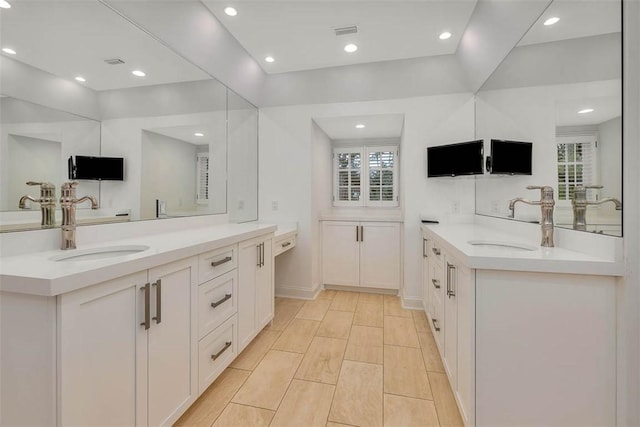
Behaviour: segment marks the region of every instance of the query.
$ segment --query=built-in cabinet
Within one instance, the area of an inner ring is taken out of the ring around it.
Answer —
[[[272,237],[271,233],[262,236],[52,297],[44,297],[3,292],[1,301],[3,314],[3,372],[16,372],[9,378],[3,378],[3,425],[83,425],[160,426],[173,424],[272,318],[274,311]],[[21,357],[8,349],[13,347],[37,357]],[[28,407],[19,403],[26,399],[30,402]]]
[[[368,288],[399,289],[401,280],[401,224],[396,222],[322,221],[322,261],[323,281],[325,285],[359,286]]]
[[[239,350],[241,351],[274,316],[274,303],[272,238],[258,238],[241,243],[239,250],[240,281],[243,285],[240,290],[240,311],[245,314],[239,319]]]
[[[443,364],[465,425],[469,426],[516,425],[615,425],[616,392],[615,277],[607,276],[467,268],[449,244],[427,228],[423,228],[423,302]]]

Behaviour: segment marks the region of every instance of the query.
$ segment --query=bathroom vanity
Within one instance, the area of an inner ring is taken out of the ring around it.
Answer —
[[[466,426],[517,425],[616,425],[616,277],[622,274],[622,263],[560,248],[542,248],[509,234],[475,224],[453,224],[449,225],[423,225],[423,302],[439,352],[462,416]]]
[[[3,258],[1,290],[2,425],[172,425],[274,316],[273,241],[276,226],[247,223],[198,228],[111,242],[99,247],[88,246],[76,251],[53,251]],[[285,248],[295,245],[295,231],[279,234],[280,245],[293,239]]]

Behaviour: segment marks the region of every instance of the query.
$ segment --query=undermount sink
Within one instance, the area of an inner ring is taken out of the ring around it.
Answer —
[[[537,250],[537,247],[519,243],[513,242],[500,241],[486,240],[471,240],[467,242],[473,246],[479,247],[494,248],[509,249],[507,250],[533,251]]]
[[[90,261],[117,257],[135,254],[148,250],[150,246],[142,245],[124,245],[120,246],[113,246],[92,248],[68,251],[53,256],[49,258],[51,261],[60,262]]]

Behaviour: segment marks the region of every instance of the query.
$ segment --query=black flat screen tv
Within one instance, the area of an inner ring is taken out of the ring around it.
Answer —
[[[90,180],[107,180],[120,181],[124,180],[123,171],[124,173],[124,159],[117,157],[105,157],[83,156],[72,156],[68,158],[69,174],[69,179]]]
[[[519,175],[532,175],[532,142],[525,142],[505,140],[491,139],[491,151],[490,158],[488,162],[488,171],[492,174]]]
[[[431,147],[427,147],[427,177],[439,177],[482,174],[484,157],[483,152],[483,140],[472,141]]]

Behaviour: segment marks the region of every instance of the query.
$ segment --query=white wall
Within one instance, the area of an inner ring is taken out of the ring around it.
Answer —
[[[615,197],[621,200],[622,196],[622,180],[620,179],[620,166],[622,159],[622,118],[618,117],[602,123],[598,125],[598,151],[600,156],[598,166],[599,169],[600,183],[604,188],[601,192],[602,197]]]
[[[313,143],[316,139],[326,146],[326,141],[313,131],[312,118],[363,115],[388,114],[405,114],[404,135],[400,150],[400,171],[401,195],[404,199],[404,270],[405,274],[403,294],[406,301],[420,299],[421,253],[420,212],[426,210],[442,215],[458,212],[471,214],[474,210],[474,179],[427,179],[425,171],[425,154],[427,146],[472,139],[474,132],[474,103],[472,93],[459,94],[411,98],[381,101],[262,108],[260,120],[260,220],[270,222],[297,220],[299,227],[297,248],[288,255],[286,267],[288,278],[286,285],[296,289],[299,295],[312,296],[319,281],[319,275],[313,265],[320,244],[316,230],[318,210],[322,203],[313,203],[315,198],[321,199],[331,183],[326,164],[314,167],[314,153],[326,151],[326,147],[315,147]],[[279,211],[273,212],[271,208],[273,200],[279,201]],[[322,176],[328,176],[328,183],[318,184],[314,179],[322,180]]]

